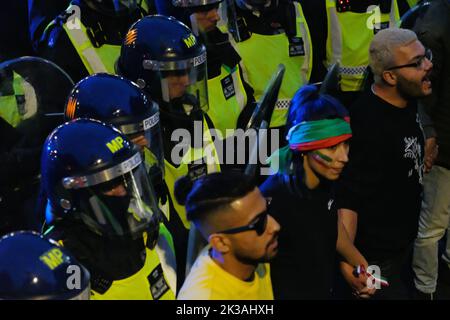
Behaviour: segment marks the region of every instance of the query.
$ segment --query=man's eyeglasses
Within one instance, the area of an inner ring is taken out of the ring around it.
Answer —
[[[419,58],[416,62],[408,64],[391,67],[387,69],[389,71],[402,68],[412,67],[418,69],[423,69],[425,59],[429,60],[431,63],[432,59],[432,52],[430,49],[426,49],[425,52],[425,54]]]
[[[269,208],[271,200],[271,198],[266,198],[266,208],[263,212],[259,213],[253,221],[249,224],[245,226],[238,227],[225,230],[216,233],[233,234],[240,233],[245,231],[254,230],[259,236],[263,234],[266,230],[269,212]]]

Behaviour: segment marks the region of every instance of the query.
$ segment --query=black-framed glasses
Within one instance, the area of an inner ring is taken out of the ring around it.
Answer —
[[[408,64],[391,67],[386,70],[389,71],[402,68],[412,67],[418,69],[423,69],[424,65],[425,59],[429,60],[431,62],[433,57],[431,49],[426,49],[425,52],[425,54],[419,58],[416,62]]]
[[[263,212],[259,213],[251,223],[245,226],[238,227],[225,230],[215,233],[234,234],[252,230],[256,231],[259,237],[261,235],[265,232],[267,225],[269,212],[269,208],[271,200],[271,198],[266,198],[266,208]]]

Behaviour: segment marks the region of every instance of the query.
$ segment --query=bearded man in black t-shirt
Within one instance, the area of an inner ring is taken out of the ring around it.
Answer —
[[[430,50],[426,50],[413,32],[405,29],[387,29],[377,33],[372,42],[369,51],[371,68],[374,75],[374,83],[370,90],[362,95],[351,109],[351,125],[353,133],[348,164],[342,175],[337,192],[339,215],[356,246],[367,259],[373,270],[388,281],[389,286],[376,291],[374,298],[387,299],[408,299],[412,288],[411,265],[411,250],[417,230],[421,201],[423,170],[424,136],[417,112],[417,99],[431,94],[432,89],[429,77],[432,66]],[[353,267],[341,262],[341,272],[349,284],[355,283]],[[365,289],[357,283],[353,286],[356,295],[364,293]]]

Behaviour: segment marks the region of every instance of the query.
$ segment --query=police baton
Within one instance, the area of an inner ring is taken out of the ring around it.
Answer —
[[[258,149],[262,143],[266,143],[266,138],[267,130],[260,130],[263,129],[268,129],[276,103],[278,99],[279,90],[280,90],[285,71],[285,65],[280,64],[270,80],[262,97],[258,103],[246,127],[246,132],[252,130],[256,130],[257,143],[253,145],[250,151],[250,157],[244,173],[249,176],[254,177],[256,173],[258,156]],[[264,136],[264,137],[260,135],[260,131]]]
[[[337,62],[331,66],[328,70],[327,74],[322,82],[316,84],[321,86],[320,87],[319,93],[322,94],[328,94],[332,96],[337,96],[335,95],[339,92],[340,72],[340,66],[338,62]]]

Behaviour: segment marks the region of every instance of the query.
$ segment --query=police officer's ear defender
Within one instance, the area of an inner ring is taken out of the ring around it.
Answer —
[[[78,216],[77,211],[75,206],[74,208],[74,200],[70,191],[66,189],[65,189],[62,184],[59,184],[55,189],[55,190],[60,196],[59,206],[56,208],[52,208],[52,209],[57,211],[57,215],[59,216],[72,212],[77,216]]]

